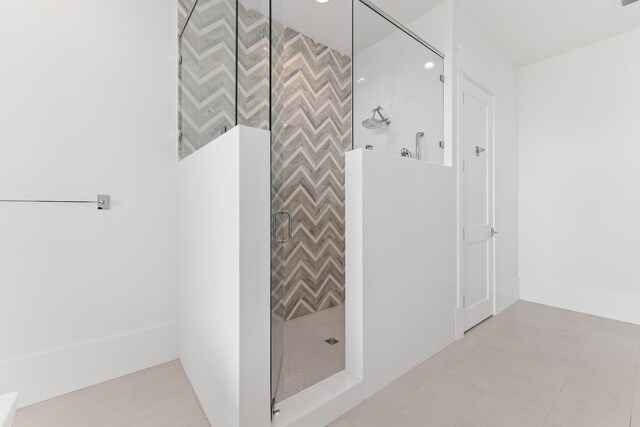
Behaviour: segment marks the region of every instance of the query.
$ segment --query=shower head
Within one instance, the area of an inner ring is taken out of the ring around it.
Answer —
[[[373,115],[371,118],[367,119],[362,122],[362,126],[367,129],[378,129],[384,126],[389,126],[391,122],[390,118],[384,116],[381,112],[382,108],[379,106],[373,110]],[[377,113],[381,118],[375,118]]]
[[[372,130],[381,128],[383,126],[383,122],[381,120],[374,118],[370,118],[365,120],[361,123],[364,128]]]

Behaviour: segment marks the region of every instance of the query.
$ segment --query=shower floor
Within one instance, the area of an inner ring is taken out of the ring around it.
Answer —
[[[282,369],[275,401],[279,402],[345,369],[345,324],[344,305],[335,307],[296,319],[284,323],[284,355]],[[328,344],[325,340],[335,337],[339,342],[333,345]]]

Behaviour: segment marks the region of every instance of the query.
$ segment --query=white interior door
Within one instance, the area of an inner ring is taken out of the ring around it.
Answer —
[[[463,184],[463,250],[463,302],[464,332],[494,314],[493,245],[495,231],[493,227],[494,210],[493,195],[493,162],[494,118],[493,97],[488,93],[464,78],[463,85],[462,138]]]

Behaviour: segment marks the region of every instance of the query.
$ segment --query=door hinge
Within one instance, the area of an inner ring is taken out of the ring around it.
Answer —
[[[463,241],[464,241],[466,237],[465,228],[466,227],[463,227],[462,234]]]
[[[184,56],[180,55],[178,60],[178,64],[181,65],[182,65],[183,61],[183,57]]]
[[[440,76],[440,80],[443,84],[445,81],[445,76],[446,75],[442,74]]]

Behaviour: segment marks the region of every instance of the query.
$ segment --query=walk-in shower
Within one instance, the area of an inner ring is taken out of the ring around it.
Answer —
[[[371,144],[373,149],[400,155],[401,144],[411,147],[417,132],[427,135],[422,143],[425,158],[437,159],[435,148],[442,139],[443,94],[442,83],[443,64],[440,54],[366,0],[336,0],[324,4],[294,0],[200,0],[195,3],[181,0],[179,96],[180,157],[189,156],[237,124],[271,130],[271,387],[273,405],[345,369],[345,300],[349,294],[345,273],[345,152]]]

